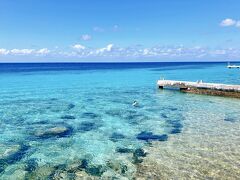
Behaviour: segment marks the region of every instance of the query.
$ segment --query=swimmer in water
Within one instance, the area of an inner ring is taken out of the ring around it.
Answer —
[[[137,107],[138,105],[138,103],[135,99],[132,105],[132,106]]]

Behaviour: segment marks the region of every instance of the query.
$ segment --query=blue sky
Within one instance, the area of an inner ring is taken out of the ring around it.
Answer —
[[[0,61],[81,61],[203,61],[240,60],[240,14],[239,10],[240,4],[239,0],[144,0],[123,0],[119,1],[101,0],[0,0]]]

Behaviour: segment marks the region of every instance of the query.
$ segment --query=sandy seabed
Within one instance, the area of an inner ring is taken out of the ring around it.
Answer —
[[[147,157],[144,159],[143,163],[139,164],[137,170],[137,179],[239,179],[240,175],[240,123],[239,118],[236,122],[224,121],[221,117],[223,116],[217,116],[208,112],[204,112],[204,110],[196,110],[196,108],[194,113],[185,113],[184,130],[179,134],[170,136],[169,140],[165,142],[152,142],[152,145],[146,149],[148,153]],[[199,117],[195,117],[197,113]]]

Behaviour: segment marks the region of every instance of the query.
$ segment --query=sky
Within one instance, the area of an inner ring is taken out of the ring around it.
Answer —
[[[240,60],[240,0],[0,0],[0,62],[96,62],[121,61],[125,62],[138,61],[230,61]]]

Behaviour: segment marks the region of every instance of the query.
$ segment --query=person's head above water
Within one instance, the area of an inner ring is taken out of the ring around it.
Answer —
[[[137,104],[139,103],[135,100],[134,100],[132,105],[135,106],[139,105]]]

